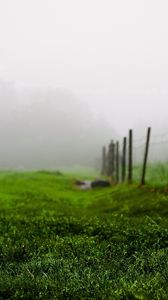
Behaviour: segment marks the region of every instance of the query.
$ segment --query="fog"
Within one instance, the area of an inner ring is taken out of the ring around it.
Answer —
[[[164,0],[144,0],[140,1],[132,0],[125,1],[97,0],[61,0],[6,0],[0,2],[0,108],[1,124],[0,129],[1,143],[0,167],[50,168],[63,165],[80,164],[94,165],[101,151],[101,146],[114,138],[118,139],[127,134],[129,128],[133,128],[135,139],[145,135],[147,126],[151,126],[153,135],[159,135],[168,131],[168,39],[168,2]],[[167,160],[167,150],[158,149],[153,156],[159,158],[158,152]]]
[[[113,129],[100,118],[96,118],[87,105],[78,99],[70,92],[64,89],[42,89],[37,88],[31,89],[21,89],[17,90],[12,84],[1,82],[0,87],[1,106],[0,117],[1,122],[0,131],[1,148],[0,163],[1,168],[16,168],[20,169],[43,168],[53,168],[77,165],[96,166],[97,160],[100,156],[101,152],[102,142],[107,143],[112,136],[116,138],[117,136]]]

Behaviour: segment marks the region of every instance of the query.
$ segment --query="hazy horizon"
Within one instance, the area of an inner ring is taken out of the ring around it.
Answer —
[[[75,98],[77,102],[82,103],[83,110],[87,109],[91,118],[99,120],[99,125],[106,123],[110,130],[112,129],[120,136],[127,135],[129,128],[134,128],[137,137],[145,135],[147,126],[151,126],[154,134],[168,132],[168,84],[168,43],[167,39],[168,31],[168,1],[144,0],[140,1],[132,0],[125,1],[97,0],[88,0],[84,1],[74,0],[64,0],[60,1],[54,0],[31,0],[27,1],[21,0],[0,1],[0,34],[1,38],[0,49],[0,77],[3,87],[6,83],[6,87],[14,93],[8,97],[17,100],[17,111],[20,105],[31,105],[42,100],[47,90],[49,95],[54,90],[65,90]],[[4,101],[0,98],[1,110],[3,110]],[[78,109],[74,109],[74,114],[78,114]],[[18,99],[17,94],[23,95]]]

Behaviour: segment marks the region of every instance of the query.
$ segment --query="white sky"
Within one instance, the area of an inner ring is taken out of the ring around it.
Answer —
[[[162,0],[30,0],[0,0],[0,78],[13,81],[19,86],[64,87],[71,90],[80,98],[89,103],[96,113],[102,113],[116,128],[122,132],[129,127],[141,122],[145,125],[162,122],[168,117],[168,0]]]

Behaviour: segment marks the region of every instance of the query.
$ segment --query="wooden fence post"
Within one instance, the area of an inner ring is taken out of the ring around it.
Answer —
[[[105,167],[105,175],[108,176],[109,170],[109,153],[107,149],[106,154]]]
[[[110,176],[111,174],[111,167],[112,153],[112,141],[111,141],[108,147],[107,160],[107,176]]]
[[[112,176],[113,178],[114,170],[114,144],[112,140],[110,144],[109,143],[108,158],[107,173],[108,176]]]
[[[149,127],[148,126],[147,133],[146,143],[144,157],[142,172],[141,183],[141,185],[144,185],[145,183],[145,177],[146,173],[147,161],[149,148],[150,136],[151,132],[151,128]]]
[[[103,176],[106,175],[106,148],[107,147],[103,146],[102,153],[102,168],[101,173]]]
[[[124,137],[123,142],[123,146],[122,161],[122,182],[125,182],[126,172],[126,151],[127,143],[127,139],[128,138]]]
[[[117,140],[116,145],[116,183],[119,183],[119,143]]]
[[[112,181],[115,181],[115,177],[116,167],[116,155],[115,150],[116,146],[114,142],[112,148],[112,150],[113,155],[112,156],[112,171],[111,175],[112,177]]]
[[[133,130],[130,129],[129,132],[129,140],[128,155],[128,183],[131,184],[132,182],[133,177],[132,175],[133,159],[132,155],[133,153],[132,149],[133,147]]]

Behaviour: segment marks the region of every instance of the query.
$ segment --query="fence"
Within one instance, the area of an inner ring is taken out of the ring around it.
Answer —
[[[128,136],[119,141],[112,140],[107,147],[103,146],[102,157],[102,169],[101,171],[102,175],[111,177],[113,183],[122,183],[126,182],[130,184],[133,182],[136,182],[143,185],[147,182],[151,183],[164,184],[168,184],[168,132],[163,134],[158,135],[154,135],[150,127],[148,127],[145,136],[138,139],[134,138],[134,133],[132,129],[129,129]]]

